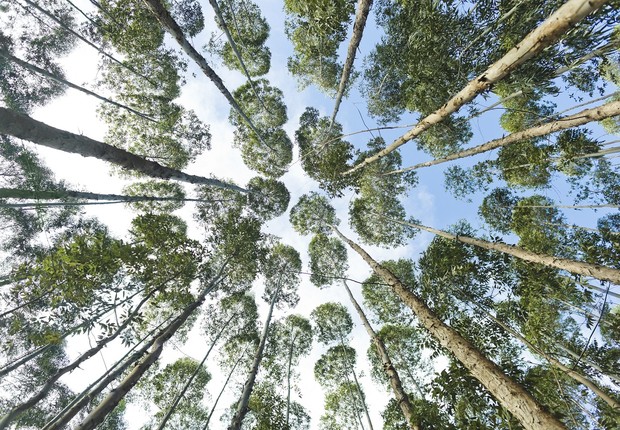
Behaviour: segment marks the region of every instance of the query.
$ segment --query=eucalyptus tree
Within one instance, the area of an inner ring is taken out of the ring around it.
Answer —
[[[522,385],[504,373],[502,369],[490,360],[478,349],[455,330],[443,322],[424,302],[419,296],[414,293],[386,268],[377,263],[370,255],[354,242],[344,236],[333,224],[329,227],[319,217],[311,227],[316,227],[330,228],[342,240],[358,253],[374,271],[378,275],[382,278],[416,315],[420,323],[441,346],[454,354],[457,360],[497,399],[499,403],[514,415],[525,428],[536,428],[543,425],[549,428],[566,428],[562,423],[546,411],[544,407],[533,398]],[[296,230],[302,233],[310,232],[309,223],[305,225],[296,220],[312,217],[312,205],[298,203],[291,213],[291,221]],[[330,209],[329,205],[325,201],[324,210]],[[296,217],[292,216],[296,211]]]
[[[328,117],[319,117],[319,112],[314,108],[308,106],[300,118],[299,127],[295,134],[296,143],[299,147],[300,155],[303,169],[309,177],[319,182],[319,186],[331,196],[342,196],[344,188],[355,185],[354,178],[343,177],[342,173],[347,169],[348,162],[355,156],[354,147],[348,142],[342,139],[342,127],[339,123],[330,121]]]
[[[265,282],[265,291],[262,298],[270,304],[259,345],[255,352],[252,366],[237,406],[235,414],[228,429],[239,429],[248,409],[248,404],[270,334],[270,325],[273,311],[276,306],[280,308],[295,306],[299,299],[296,290],[299,283],[299,273],[301,269],[301,262],[299,254],[294,248],[276,242],[271,247],[261,268],[261,272],[264,276]]]
[[[292,314],[281,320],[274,322],[272,329],[272,335],[265,354],[265,368],[268,372],[266,378],[272,386],[285,386],[285,395],[281,397],[285,403],[284,424],[288,426],[291,420],[291,411],[296,409],[304,411],[302,406],[291,401],[291,392],[294,387],[299,392],[298,384],[299,374],[297,367],[301,358],[309,354],[313,345],[313,331],[309,320],[300,315]]]
[[[311,280],[318,288],[323,288],[332,284],[339,278],[343,278],[348,267],[346,247],[337,239],[320,234],[313,237],[309,247]],[[387,376],[392,390],[411,429],[417,428],[418,417],[415,415],[408,396],[403,388],[397,366],[393,365],[388,350],[382,340],[377,334],[371,325],[363,310],[354,297],[344,278],[342,283],[372,342],[378,357],[380,357],[381,367]]]
[[[216,13],[216,24],[226,34],[227,40],[218,50],[225,65],[230,68],[244,72],[251,82],[251,76],[260,76],[266,74],[270,68],[271,51],[265,44],[270,32],[270,27],[257,5],[249,0],[236,0],[224,1],[220,3],[215,0],[208,0]]]
[[[276,390],[273,384],[267,382],[257,383],[248,404],[249,412],[244,423],[244,428],[255,430],[308,430],[310,427],[310,417],[304,407],[296,402],[290,402]]]
[[[143,158],[124,150],[89,138],[52,127],[12,110],[0,107],[0,132],[12,136],[30,141],[37,144],[88,157],[94,157],[110,162],[128,170],[138,172],[152,177],[164,179],[174,179],[196,184],[218,185],[244,192],[243,188],[221,182],[217,180],[188,174]]]
[[[333,302],[329,302],[318,306],[312,311],[311,316],[316,328],[318,342],[328,345],[334,344],[315,364],[315,378],[323,388],[333,391],[343,384],[354,384],[356,393],[346,397],[353,411],[358,408],[365,413],[368,425],[372,430],[373,426],[369,414],[368,408],[364,399],[364,394],[355,371],[356,351],[347,345],[349,335],[353,328],[353,322],[347,310],[343,305]],[[359,421],[361,425],[361,419],[357,413]]]
[[[306,2],[297,0],[285,0],[284,5],[287,16],[285,28],[288,37],[293,44],[294,54],[288,61],[288,69],[298,80],[301,87],[305,87],[311,84],[315,85],[322,91],[330,95],[337,93],[342,67],[338,62],[337,50],[346,37],[347,28],[354,11],[354,2],[346,0]]]

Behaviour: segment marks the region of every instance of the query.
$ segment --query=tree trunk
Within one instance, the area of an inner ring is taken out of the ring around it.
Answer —
[[[410,430],[419,430],[418,421],[412,406],[408,397],[402,386],[400,378],[396,370],[391,361],[384,343],[376,334],[361,307],[355,299],[346,281],[342,281],[351,301],[356,310],[382,361],[384,370],[388,377],[396,400],[405,418]]]
[[[34,2],[30,0],[24,0],[28,5],[34,8],[48,17],[58,24],[61,27],[88,45],[95,49],[101,54],[115,63],[128,70],[150,83],[153,87],[157,88],[158,84],[150,79],[146,76],[140,73],[133,68],[118,60],[103,50],[103,48],[99,47],[72,29],[68,27],[59,19],[56,16],[44,9]]]
[[[293,332],[291,329],[291,334],[292,338],[290,340],[288,355],[287,370],[287,394],[286,417],[286,428],[289,428],[290,411],[291,389],[291,376],[292,360],[294,349],[295,336],[293,336]]]
[[[247,380],[244,386],[243,392],[238,404],[236,412],[227,430],[239,430],[243,420],[248,411],[248,405],[258,371],[263,357],[263,353],[266,345],[269,334],[269,327],[273,311],[279,295],[279,289],[272,298],[259,345],[255,354],[251,370]]]
[[[352,35],[348,46],[347,55],[343,68],[338,90],[336,97],[334,109],[331,117],[330,124],[334,123],[351,74],[357,50],[361,41],[370,9],[372,4],[372,0],[358,0],[357,10],[353,27]]]
[[[613,101],[599,107],[588,109],[567,117],[505,136],[471,148],[451,154],[445,157],[417,164],[413,166],[401,169],[395,170],[385,173],[387,175],[392,174],[403,173],[409,171],[479,154],[512,144],[523,140],[542,136],[563,130],[586,124],[593,121],[599,121],[603,119],[612,117],[620,114],[620,101]],[[598,155],[605,155],[606,151],[601,151]],[[610,153],[617,152],[613,150],[605,150]]]
[[[559,350],[563,352],[577,361],[580,361],[612,380],[615,384],[620,385],[620,376],[606,371],[597,364],[589,360],[578,354],[569,348],[554,340],[549,339],[549,341],[556,345]]]
[[[362,257],[375,273],[381,277],[416,315],[419,321],[442,346],[453,354],[469,371],[499,402],[507,410],[527,429],[547,429],[566,430],[565,426],[548,412],[518,383],[502,372],[501,368],[484,356],[479,350],[456,331],[441,321],[423,301],[413,293],[391,272],[379,264],[357,244],[347,238],[333,226],[333,231]]]
[[[453,239],[463,243],[480,247],[486,249],[501,252],[518,258],[526,261],[570,272],[575,274],[594,277],[600,280],[605,280],[620,285],[620,270],[607,267],[601,265],[535,253],[516,246],[503,243],[490,242],[480,239],[473,238],[466,236],[454,235],[450,233],[440,230],[413,223],[396,220],[390,220],[396,223],[427,231],[442,237],[449,239]]]
[[[161,0],[142,0],[157,18],[164,29],[172,36],[187,55],[194,60],[208,78],[212,81],[227,100],[231,106],[246,122],[262,143],[264,143],[261,135],[252,122],[243,111],[224,84],[222,80],[208,64],[206,60],[189,42],[185,37],[182,30],[161,2]]]
[[[32,396],[22,403],[12,408],[5,416],[0,419],[0,429],[5,428],[21,414],[35,406],[41,400],[47,396],[54,385],[62,376],[74,370],[84,362],[104,348],[108,344],[119,336],[122,332],[131,322],[140,309],[152,296],[158,290],[154,289],[137,305],[135,309],[122,324],[118,326],[114,333],[100,341],[95,347],[91,348],[80,356],[72,363],[60,369],[48,379],[39,392]]]
[[[0,134],[6,134],[44,146],[70,153],[75,153],[85,157],[94,157],[117,165],[126,169],[136,171],[151,177],[162,179],[172,179],[197,184],[201,184],[248,193],[243,188],[217,180],[189,174],[160,165],[124,150],[86,137],[55,128],[35,120],[24,114],[8,109],[0,107]]]
[[[460,108],[509,74],[524,62],[532,58],[557,41],[564,33],[589,14],[604,4],[606,0],[569,0],[505,55],[491,66],[483,73],[471,81],[445,104],[437,110],[424,118],[412,129],[397,139],[390,145],[374,155],[367,158],[344,173],[346,176],[383,157],[416,137],[434,125],[441,122],[451,114],[457,112]]]
[[[175,398],[168,411],[157,428],[157,430],[163,430],[167,422],[174,412],[178,404],[186,392],[195,377],[201,369],[212,350],[231,321],[239,315],[233,314],[222,327],[211,344],[199,365],[187,381],[180,392]]]
[[[74,430],[88,430],[93,429],[103,422],[106,416],[110,413],[141,378],[146,372],[157,360],[161,354],[164,345],[177,331],[192,314],[204,301],[207,294],[215,287],[212,285],[206,287],[197,299],[185,308],[186,309],[165,328],[156,338],[150,350],[133,369],[99,404]]]
[[[102,96],[85,88],[68,81],[61,77],[20,59],[12,55],[7,51],[3,49],[0,49],[0,56],[17,64],[29,71],[46,77],[51,80],[79,91],[86,94],[94,97],[102,101],[126,110],[140,117],[152,122],[158,122],[158,121],[143,113],[135,110],[127,106]]]

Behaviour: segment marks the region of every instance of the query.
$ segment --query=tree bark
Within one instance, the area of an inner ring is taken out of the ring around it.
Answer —
[[[450,233],[440,230],[413,223],[396,220],[390,220],[396,223],[427,231],[442,237],[459,241],[463,243],[480,247],[486,249],[501,252],[529,262],[545,265],[545,266],[567,271],[575,274],[594,277],[600,280],[605,280],[620,285],[620,270],[596,264],[579,261],[535,253],[514,245],[502,243],[491,242],[466,236],[454,235]]]
[[[412,292],[393,274],[387,269],[379,264],[357,244],[346,237],[333,226],[334,232],[363,258],[376,274],[391,286],[393,290],[414,313],[420,322],[440,344],[444,348],[452,353],[469,371],[499,402],[507,410],[527,429],[543,429],[566,430],[565,426],[547,411],[518,383],[503,373],[500,367],[487,358],[473,345],[461,336],[458,332],[441,321],[427,305],[416,295]]]
[[[569,116],[515,133],[510,134],[502,138],[492,140],[486,143],[455,153],[449,155],[445,157],[417,164],[413,166],[388,172],[384,175],[403,173],[409,171],[479,154],[512,144],[523,140],[542,136],[563,130],[586,124],[593,121],[599,121],[603,119],[612,117],[620,114],[620,101],[614,101],[595,108],[584,110],[573,115]],[[605,155],[605,153],[612,153],[617,151],[613,150],[602,151],[591,156]]]
[[[189,42],[185,37],[182,30],[161,2],[161,0],[142,0],[157,18],[164,29],[172,36],[187,55],[194,60],[206,76],[212,81],[227,100],[233,109],[241,116],[263,144],[264,142],[261,135],[247,115],[243,111],[224,84],[222,80],[208,64],[206,60]]]
[[[12,55],[7,51],[3,49],[0,49],[0,56],[17,64],[29,71],[43,76],[51,80],[79,91],[83,93],[96,98],[104,102],[126,110],[140,117],[152,122],[158,122],[158,121],[143,113],[133,109],[132,108],[100,95],[83,87],[72,83],[59,76],[49,72],[32,64],[18,58]]]
[[[243,420],[248,411],[248,405],[258,371],[263,357],[263,353],[266,345],[269,334],[269,328],[273,311],[279,295],[279,289],[272,298],[269,309],[264,328],[262,333],[260,342],[255,354],[251,370],[243,390],[242,395],[239,401],[236,412],[227,430],[239,430]]]
[[[330,124],[334,123],[351,74],[357,50],[361,41],[370,9],[372,4],[372,0],[358,0],[357,9],[352,33],[347,52],[347,56],[343,68],[338,90],[336,97],[334,109],[331,117]]]
[[[35,120],[24,114],[8,109],[0,107],[0,134],[6,134],[44,146],[66,152],[78,154],[84,157],[92,157],[112,163],[129,170],[137,171],[151,177],[162,179],[171,179],[196,184],[202,184],[247,193],[248,191],[241,187],[214,179],[188,174],[181,171],[163,166],[155,162],[150,161],[122,149],[79,135],[55,128]]]
[[[569,0],[518,44],[499,60],[493,64],[483,73],[471,81],[445,104],[437,110],[424,118],[412,129],[397,139],[390,145],[374,155],[367,158],[342,174],[350,174],[383,157],[416,137],[434,125],[441,122],[451,114],[457,112],[460,108],[509,74],[524,62],[532,58],[557,41],[564,33],[581,20],[604,4],[606,0]]]
[[[139,362],[134,368],[99,404],[74,430],[88,430],[96,428],[135,385],[145,373],[157,360],[161,354],[164,345],[177,331],[190,316],[204,301],[207,294],[214,288],[214,284],[206,287],[197,299],[185,308],[186,309],[165,328],[156,338],[150,350]]]
[[[351,301],[357,312],[381,359],[384,370],[388,377],[396,400],[406,420],[409,430],[419,430],[418,421],[408,396],[404,390],[398,373],[392,363],[384,343],[376,334],[361,307],[354,297],[345,280],[343,283]]]

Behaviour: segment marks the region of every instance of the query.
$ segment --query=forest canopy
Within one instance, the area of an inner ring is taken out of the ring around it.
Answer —
[[[374,0],[0,0],[0,429],[220,429],[237,430],[616,429],[620,427],[620,146],[620,0],[480,0]]]

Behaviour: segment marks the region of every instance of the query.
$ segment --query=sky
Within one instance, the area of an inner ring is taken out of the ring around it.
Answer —
[[[245,168],[237,149],[233,148],[233,128],[228,122],[229,106],[221,94],[188,58],[187,84],[183,87],[180,103],[187,108],[194,109],[200,119],[210,125],[213,146],[186,169],[188,173],[225,179],[229,178],[242,185],[257,174]],[[331,115],[333,101],[313,88],[300,90],[295,80],[286,69],[287,58],[292,54],[292,48],[284,33],[284,19],[281,2],[257,1],[271,26],[271,34],[267,43],[272,53],[271,71],[266,76],[270,83],[283,90],[289,119],[284,128],[292,140],[301,115],[307,106],[317,107],[322,115]],[[404,202],[408,213],[426,225],[443,228],[465,218],[475,226],[482,225],[476,213],[480,195],[471,203],[456,200],[443,190],[443,166],[420,170],[418,186],[412,190]],[[357,369],[367,397],[374,426],[381,428],[380,413],[389,397],[385,389],[372,382],[366,356],[368,338],[344,290],[337,286],[322,291],[311,285],[307,276],[302,275],[299,289],[300,303],[292,312],[308,316],[317,305],[329,301],[339,301],[348,307],[356,325],[351,337],[351,345],[356,348],[358,355]],[[101,161],[38,147],[36,149],[59,179],[64,179],[78,189],[103,193],[120,193],[125,182],[110,173],[109,165]],[[73,90],[67,90],[66,94],[34,112],[33,117],[55,127],[102,140],[106,130],[95,114],[99,101]],[[300,369],[303,397],[300,401],[312,415],[311,429],[316,429],[323,409],[322,390],[312,377],[313,364],[326,349],[315,344],[313,352],[301,361]],[[82,44],[63,60],[68,81],[88,86],[96,79],[98,59],[96,51]],[[346,134],[378,125],[365,114],[365,102],[355,86],[348,98],[343,101],[338,118]],[[122,205],[85,206],[85,212],[103,221],[117,237],[125,237],[133,214]],[[287,213],[263,226],[265,231],[279,236],[285,244],[292,245],[300,252],[306,272],[308,263],[307,246],[311,237],[302,237],[291,229]],[[62,380],[77,390],[87,381],[93,379],[118,356],[119,348],[115,346],[105,350],[99,357]],[[430,234],[422,233],[405,246],[390,250],[369,246],[365,247],[376,260],[417,257],[433,239]],[[318,190],[317,184],[303,174],[300,163],[294,163],[282,179],[291,193],[291,208],[302,194]],[[161,361],[161,367],[184,355],[201,360],[205,344],[200,338],[197,324],[188,344],[175,348],[168,344]],[[505,134],[498,126],[499,111],[493,111],[474,121],[472,146]],[[370,15],[356,61],[358,69],[381,35]],[[348,277],[362,281],[371,273],[366,264],[350,251]],[[355,238],[355,234],[347,226],[347,209],[353,193],[333,201],[345,235]],[[207,29],[191,42],[198,48],[206,44],[211,31],[217,32],[208,2],[202,1]],[[240,73],[229,71],[215,61],[213,65],[231,91],[246,81]],[[213,356],[206,364],[213,377],[207,388],[212,396],[216,396],[226,375],[218,373]],[[410,143],[402,148],[403,165],[407,166],[429,158],[415,149],[415,143]],[[192,219],[193,203],[188,203],[176,213],[189,223],[191,237],[201,239],[202,233]],[[145,418],[138,405],[130,405],[128,412],[129,428],[138,428]],[[569,213],[581,225],[594,227],[599,214]],[[70,354],[76,356],[89,346],[83,337],[71,344]],[[559,183],[544,192],[554,199],[568,203],[565,199],[558,198],[564,185]],[[263,319],[267,306],[260,299],[262,285],[259,280],[254,291]],[[387,144],[408,129],[403,129],[380,132]],[[363,148],[370,135],[362,134],[348,139],[359,148]],[[220,404],[220,409],[228,406],[241,393],[235,392],[228,394]],[[359,285],[351,284],[354,294],[361,303],[361,295]],[[85,10],[90,10],[90,2],[82,0],[74,2]],[[414,124],[414,116],[404,116],[399,124]],[[495,100],[478,98],[475,102],[489,106]],[[216,419],[212,428],[219,429],[228,426]],[[276,311],[275,319],[285,316],[287,312]],[[342,59],[346,51],[346,41],[341,48]],[[474,161],[493,156],[485,154]],[[295,147],[293,159],[299,158]],[[165,42],[174,47],[168,36]]]

